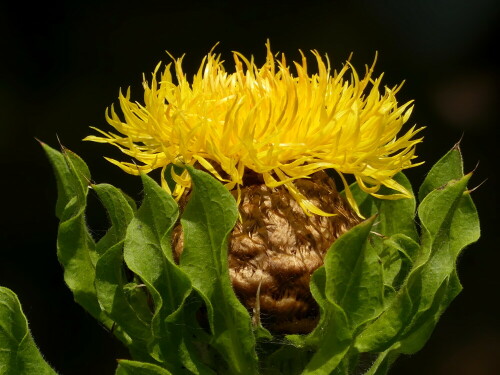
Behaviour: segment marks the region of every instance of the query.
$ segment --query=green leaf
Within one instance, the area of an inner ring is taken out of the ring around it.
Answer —
[[[442,187],[450,181],[460,179],[464,176],[463,169],[463,164],[459,144],[456,144],[453,148],[442,157],[430,170],[420,188],[418,193],[419,201],[422,201],[428,194],[434,190]]]
[[[298,348],[292,345],[280,345],[280,348],[267,357],[261,367],[260,374],[265,375],[297,375],[301,374],[305,366],[309,361],[311,357],[311,352],[302,348]]]
[[[444,227],[449,228],[451,223],[450,221],[456,208],[456,204],[465,192],[467,183],[471,176],[470,174],[458,180],[453,180],[441,188],[433,191],[426,196],[419,206],[418,212],[421,222],[425,229],[422,234],[422,236],[427,236],[429,240],[433,240]]]
[[[144,289],[136,282],[129,283],[126,277],[123,256],[123,247],[127,228],[134,215],[134,209],[126,197],[119,189],[107,184],[100,184],[93,187],[107,211],[112,225],[104,237],[97,243],[97,251],[100,256],[96,265],[96,276],[95,285],[100,306],[114,322],[113,332],[127,345],[137,359],[153,361],[144,350],[153,339],[151,327],[152,313],[148,306],[147,295]],[[122,332],[127,333],[124,338]]]
[[[99,302],[110,318],[132,338],[146,340],[151,338],[150,322],[152,318],[152,314],[147,308],[147,297],[144,292],[141,293],[142,287],[136,283],[127,283],[125,272],[123,268],[123,242],[109,249],[99,260],[96,269],[96,288]],[[140,293],[143,294],[144,298],[136,295]]]
[[[398,351],[405,354],[413,354],[420,350],[428,340],[442,314],[452,301],[460,292],[462,288],[455,270],[453,270],[451,276],[444,281],[436,293],[431,307],[422,314],[419,315],[412,324],[412,329],[400,343],[400,347]]]
[[[344,311],[337,305],[331,302],[327,299],[325,294],[326,282],[326,274],[325,267],[321,266],[315,271],[311,277],[310,286],[311,293],[320,308],[320,319],[314,330],[309,335],[287,335],[286,339],[294,345],[298,347],[316,349],[320,347],[326,336],[333,334],[339,342],[350,339],[351,334],[347,318]],[[329,328],[335,326],[336,328],[333,332],[329,332]]]
[[[193,190],[181,220],[184,234],[184,248],[180,261],[182,269],[189,275],[194,287],[203,298],[207,307],[208,320],[212,334],[212,344],[226,360],[232,374],[258,374],[257,357],[255,351],[255,340],[252,330],[250,317],[247,311],[236,297],[232,289],[228,271],[227,239],[238,217],[238,213],[235,200],[226,188],[211,176],[203,172],[187,167],[193,183]]]
[[[421,251],[407,280],[392,303],[376,321],[357,337],[355,345],[360,352],[374,351],[383,352],[399,341],[400,352],[411,353],[421,348],[428,338],[441,314],[460,290],[460,285],[456,276],[455,266],[457,257],[463,246],[476,239],[479,234],[478,230],[465,231],[462,239],[459,230],[466,225],[465,221],[475,217],[475,208],[469,204],[466,186],[469,175],[457,181],[452,181],[442,187],[427,194],[418,210],[422,225],[423,239]],[[479,223],[472,220],[466,224],[476,227]]]
[[[363,372],[363,375],[384,375],[388,374],[390,367],[394,361],[398,358],[399,354],[398,350],[399,346],[399,342],[392,347],[381,353],[379,353],[375,360],[368,370],[369,371]]]
[[[92,185],[93,190],[97,193],[99,199],[108,213],[108,217],[111,223],[111,226],[104,236],[99,241],[96,245],[96,250],[98,255],[102,255],[110,248],[123,241],[125,238],[127,228],[134,215],[136,210],[135,207],[131,206],[131,202],[121,190],[109,184],[100,184],[96,185]]]
[[[31,374],[43,375],[56,374],[56,372],[46,363],[35,344],[28,327],[28,323],[22,309],[19,301],[15,293],[4,287],[0,287],[0,375],[33,375]]]
[[[126,360],[119,360],[119,363],[115,375],[172,375],[172,373],[160,367],[153,364],[141,362]]]
[[[456,216],[457,207],[461,206],[460,202],[463,198],[470,175],[468,175],[457,181],[452,181],[443,188],[429,193],[420,205],[418,210],[422,228],[422,245],[424,249],[422,257],[425,260],[428,255],[430,257],[423,267],[422,276],[426,280],[422,284],[422,297],[426,305],[431,304],[432,297],[446,277],[450,275],[454,268],[457,256],[462,247],[461,245],[469,239],[469,232],[465,234],[466,238],[462,241],[458,240],[452,241],[450,236],[452,223],[457,221],[452,219]],[[460,244],[459,248],[453,245]],[[422,262],[422,258],[416,260]],[[474,222],[469,224],[474,226]]]
[[[383,250],[379,255],[382,261],[384,270],[384,283],[395,291],[399,290],[411,269],[415,260],[420,252],[420,245],[409,237],[403,234],[396,234],[383,241]]]
[[[300,348],[309,348],[316,349],[320,346],[320,342],[324,339],[326,329],[334,319],[333,312],[335,308],[327,299],[325,295],[326,273],[323,265],[315,271],[311,277],[310,286],[311,293],[313,297],[318,304],[320,311],[320,318],[318,323],[314,330],[309,335],[301,335],[295,334],[286,336],[286,339],[293,345]],[[337,330],[335,336],[340,336],[341,340],[350,335],[348,328],[347,319],[343,313],[342,317],[345,324],[341,324],[342,330]]]
[[[460,152],[457,145],[431,169],[419,191],[421,203],[418,209],[422,235],[420,243],[415,226],[415,199],[381,200],[367,194],[354,184],[351,189],[361,211],[367,217],[378,215],[363,222],[339,238],[328,251],[324,264],[311,277],[311,292],[320,307],[320,320],[314,331],[308,335],[288,335],[280,348],[263,327],[253,329],[249,313],[236,297],[232,288],[228,268],[227,239],[238,217],[235,200],[224,186],[208,174],[187,166],[194,186],[181,220],[185,247],[178,266],[174,261],[171,246],[171,231],[178,222],[178,208],[174,200],[148,176],[142,176],[145,198],[138,212],[133,201],[118,189],[106,184],[92,185],[107,211],[111,225],[105,236],[95,245],[85,223],[86,199],[90,182],[90,174],[83,160],[66,149],[62,154],[42,144],[55,170],[59,194],[55,212],[61,221],[58,242],[58,257],[65,270],[65,280],[79,303],[109,327],[113,318],[115,334],[128,345],[135,361],[120,361],[116,374],[258,374],[260,369],[266,374],[344,375],[365,369],[354,366],[361,353],[371,352],[374,362],[364,375],[384,375],[398,355],[415,353],[426,343],[442,313],[462,289],[456,273],[456,261],[462,249],[479,238],[479,219],[467,187],[470,175],[464,176]],[[411,185],[401,172],[394,178],[411,192]],[[261,366],[256,355],[256,336],[260,340]],[[392,192],[384,187],[378,193],[387,194]],[[208,322],[208,332],[199,325]],[[174,184],[170,177],[166,175],[168,185]]]
[[[56,206],[56,216],[60,219],[68,203],[76,196],[81,200],[85,199],[87,191],[87,186],[90,181],[90,173],[88,168],[81,158],[69,150],[64,148],[62,153],[41,142],[40,143],[53,167],[55,173],[57,185],[58,195]]]
[[[124,247],[124,258],[127,265],[142,281],[147,288],[153,300],[154,310],[151,326],[154,339],[149,348],[150,354],[173,373],[178,374],[187,373],[188,370],[195,373],[210,373],[197,357],[197,352],[192,346],[193,329],[186,324],[187,314],[192,311],[185,310],[185,302],[192,290],[190,281],[186,274],[175,264],[171,247],[171,232],[177,220],[178,214],[178,208],[173,198],[169,195],[150,177],[143,175],[144,197],[143,203],[128,227]]]
[[[372,217],[344,234],[332,244],[325,258],[324,265],[313,274],[311,282],[311,291],[320,308],[320,321],[314,331],[304,339],[304,344],[318,348],[316,352],[302,374],[330,374],[341,364],[350,348],[353,334],[360,326],[373,319],[380,313],[383,306],[383,278],[382,268],[374,248],[367,240],[373,223],[376,218]],[[290,335],[289,340],[300,345],[300,338]]]
[[[455,211],[451,220],[450,231],[449,236],[450,246],[455,252],[457,257],[459,252],[467,246],[477,241],[480,237],[480,223],[478,213],[470,195],[469,191],[465,191],[459,201]]]
[[[372,217],[353,228],[335,241],[325,257],[326,284],[325,289],[325,295],[329,301],[338,305],[345,311],[348,317],[352,332],[363,324],[377,316],[380,312],[383,305],[383,274],[381,265],[374,249],[367,240],[374,221],[377,217]]]
[[[444,310],[458,294],[461,288],[456,272],[456,261],[459,254],[462,249],[479,238],[479,224],[475,207],[470,205],[471,201],[465,187],[471,175],[467,175],[457,181],[452,181],[442,189],[435,190],[427,195],[419,209],[423,232],[423,244],[431,249],[425,253],[430,253],[428,261],[421,267],[419,284],[420,298],[418,309],[411,323],[404,332],[405,339],[402,343],[401,352],[410,354],[420,350],[427,340]],[[431,207],[437,212],[433,213]],[[447,212],[446,217],[443,212]]]
[[[394,344],[401,333],[409,323],[414,312],[414,307],[408,290],[406,285],[404,285],[393,300],[389,307],[385,309],[378,319],[371,324],[355,338],[354,346],[360,353],[369,352],[384,352]]]
[[[57,244],[57,256],[64,269],[64,280],[74,295],[75,301],[84,307],[89,313],[102,322],[109,328],[112,324],[103,313],[98,303],[94,285],[95,277],[95,265],[97,258],[94,241],[86,225],[85,218],[86,199],[90,180],[90,174],[87,166],[77,155],[66,149],[61,153],[42,143],[42,145],[55,171],[59,193],[56,213],[60,220]]]
[[[312,358],[303,371],[301,375],[330,375],[339,365],[349,350],[351,342],[347,340],[339,342],[334,335],[325,335],[325,338],[321,347],[317,350]]]

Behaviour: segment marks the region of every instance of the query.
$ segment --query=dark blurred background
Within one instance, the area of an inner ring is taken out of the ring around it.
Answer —
[[[415,186],[420,183],[431,165],[460,139],[467,172],[476,169],[470,188],[486,182],[472,193],[482,220],[482,238],[459,258],[459,274],[465,289],[444,315],[426,347],[419,353],[399,360],[390,374],[438,374],[483,375],[500,373],[499,264],[498,191],[498,117],[496,113],[499,107],[498,33],[500,3],[496,0],[350,1],[290,1],[281,3],[256,0],[249,2],[216,1],[134,2],[89,0],[58,2],[2,2],[0,6],[1,50],[0,69],[1,183],[3,208],[1,216],[0,284],[14,290],[20,298],[36,341],[47,360],[60,374],[114,374],[115,358],[125,358],[128,352],[73,301],[56,258],[56,239],[57,221],[54,215],[56,187],[51,168],[34,136],[57,148],[56,133],[63,144],[83,157],[89,163],[95,182],[109,182],[121,187],[132,196],[140,197],[139,179],[125,174],[101,158],[114,152],[110,146],[81,142],[91,131],[88,126],[106,127],[103,110],[117,99],[119,88],[132,87],[132,96],[141,101],[142,72],[149,74],[160,60],[169,61],[165,49],[177,57],[186,52],[185,71],[193,73],[203,56],[219,41],[217,49],[230,63],[232,50],[254,55],[261,63],[265,56],[264,42],[269,37],[274,51],[286,52],[290,60],[299,57],[298,49],[315,49],[328,54],[334,67],[340,67],[352,51],[354,65],[361,73],[379,51],[376,73],[385,72],[385,84],[390,86],[407,81],[398,96],[401,103],[414,98],[416,106],[410,122],[425,126],[425,143],[418,146],[418,156],[427,164],[407,172]],[[89,221],[98,237],[106,228],[106,217],[91,193]]]

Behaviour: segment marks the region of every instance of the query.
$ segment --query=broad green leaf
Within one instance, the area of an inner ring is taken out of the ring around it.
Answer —
[[[466,175],[458,181],[453,181],[441,190],[435,190],[426,196],[419,210],[424,236],[424,242],[429,243],[431,247],[429,260],[421,268],[421,295],[419,307],[412,322],[405,330],[405,339],[402,343],[402,353],[412,353],[418,351],[424,345],[442,313],[460,291],[461,287],[456,272],[456,261],[460,252],[464,247],[477,240],[479,236],[479,225],[476,212],[466,191],[466,185],[470,175]],[[437,211],[445,211],[448,207],[448,215],[441,220],[441,216],[437,214],[432,214],[428,205],[432,205]],[[468,225],[470,229],[461,230]]]
[[[325,293],[326,287],[326,271],[324,265],[315,271],[311,278],[310,287],[311,293],[318,304],[320,309],[320,319],[314,330],[308,335],[288,335],[286,338],[296,346],[307,348],[318,349],[328,339],[335,338],[338,343],[348,341],[351,337],[351,332],[347,318],[345,313],[340,306],[328,300]]]
[[[416,260],[417,266],[425,262],[425,268],[422,272],[422,277],[426,278],[429,282],[423,284],[422,298],[426,301],[425,304],[429,305],[433,299],[431,291],[436,291],[439,286],[455,267],[456,258],[463,246],[463,241],[455,240],[451,240],[451,226],[457,213],[457,208],[462,207],[461,201],[464,199],[464,194],[468,195],[465,190],[470,176],[469,174],[458,180],[450,181],[447,185],[428,194],[421,203],[418,210],[419,217],[421,221],[422,233],[422,252],[419,258]],[[458,223],[462,224],[462,211],[458,212]],[[469,237],[470,233],[467,231],[464,236]],[[469,224],[475,226],[474,221]],[[457,233],[459,239],[461,234]]]
[[[384,352],[396,342],[400,334],[410,322],[413,315],[414,307],[408,290],[405,284],[400,290],[388,308],[385,309],[378,319],[371,324],[355,338],[354,346],[360,353],[369,352]]]
[[[383,241],[383,250],[379,255],[382,261],[384,270],[384,283],[395,291],[399,290],[399,289],[411,270],[413,263],[420,251],[420,245],[409,237],[403,234],[396,234]]]
[[[280,345],[280,348],[266,358],[260,369],[260,375],[297,375],[301,374],[306,365],[309,361],[311,357],[311,352],[302,348],[298,348],[292,345]]]
[[[444,226],[450,227],[451,223],[447,221],[450,221],[456,208],[458,202],[465,192],[467,183],[471,176],[470,174],[463,177],[459,180],[452,180],[446,185],[439,189],[437,189],[427,195],[421,203],[418,209],[418,212],[421,223],[426,229],[422,234],[422,236],[429,236],[432,240]]]
[[[95,278],[95,265],[97,258],[94,241],[86,225],[85,218],[86,199],[90,180],[90,176],[87,166],[77,155],[66,149],[61,153],[42,143],[42,145],[53,166],[58,184],[58,190],[59,194],[56,212],[60,220],[57,244],[57,256],[64,269],[64,280],[74,295],[75,301],[81,305],[92,315],[101,321],[109,328],[111,323],[101,310],[97,300],[94,284]]]
[[[89,186],[91,182],[91,177],[89,169],[85,162],[76,154],[70,150],[63,147],[63,155],[65,156],[69,168],[77,179],[75,181],[78,186],[78,193],[81,192],[83,197],[87,194]]]
[[[399,355],[398,348],[399,350],[399,343],[396,343],[395,345],[383,352],[378,355],[373,363],[367,371],[362,373],[365,375],[387,375],[390,367],[395,360],[396,360]]]
[[[39,351],[35,344],[28,327],[28,323],[22,309],[19,301],[15,293],[4,287],[0,287],[0,375],[51,375],[56,373],[45,361]]]
[[[151,295],[154,305],[154,313],[152,321],[152,330],[155,340],[149,349],[154,358],[161,362],[172,372],[176,374],[188,373],[186,367],[197,374],[199,367],[203,372],[205,368],[196,357],[194,350],[185,350],[187,331],[187,327],[183,322],[184,316],[181,312],[185,301],[191,292],[191,282],[184,272],[174,263],[171,245],[171,232],[178,216],[178,208],[173,198],[169,195],[148,176],[143,175],[144,195],[143,203],[128,227],[124,247],[124,258],[127,265],[143,282]]]
[[[351,375],[353,372],[353,368],[352,368],[356,363],[359,357],[359,354],[355,351],[352,350],[352,347],[349,347],[349,349],[344,356],[341,361],[337,366],[331,373],[331,375]]]
[[[431,169],[420,187],[418,195],[420,201],[422,201],[428,194],[434,190],[442,187],[450,181],[460,179],[464,176],[463,169],[463,163],[458,143],[438,161]]]
[[[271,340],[273,337],[272,333],[267,329],[265,327],[264,328],[260,322],[257,326],[254,326],[254,329],[253,329],[256,340]]]
[[[96,268],[96,288],[99,302],[103,309],[115,324],[112,329],[113,333],[129,348],[135,359],[155,362],[148,353],[147,346],[153,342],[153,334],[151,328],[152,313],[148,306],[148,297],[144,287],[135,282],[127,283],[125,272],[123,268],[123,242],[110,248],[99,259]]]
[[[319,346],[325,335],[328,327],[334,319],[334,311],[335,307],[340,312],[341,309],[337,306],[333,306],[327,299],[325,295],[326,273],[323,265],[312,274],[310,284],[310,288],[312,296],[318,304],[320,310],[319,321],[314,330],[309,335],[301,335],[297,334],[287,335],[286,338],[290,343],[296,347],[304,349],[316,350]],[[341,329],[335,330],[335,336],[340,337],[339,342],[350,337],[350,333],[345,313],[341,312],[342,320],[344,324],[340,324]]]
[[[341,364],[349,350],[352,340],[352,336],[358,327],[373,319],[380,313],[383,306],[383,287],[382,268],[374,248],[370,244],[367,239],[376,216],[356,226],[336,240],[326,255],[324,265],[313,274],[311,282],[311,291],[320,308],[320,321],[317,327],[305,340],[305,344],[313,345],[318,349],[304,370],[303,374],[329,374]],[[292,336],[289,339],[300,344],[299,338]]]
[[[321,315],[321,319],[314,331],[304,339],[299,335],[289,336],[290,341],[297,344],[303,350],[307,350],[311,345],[315,350],[314,354],[302,373],[304,375],[329,374],[336,369],[345,357],[349,349],[351,342],[351,334],[348,327],[349,325],[345,312],[337,305],[327,300],[325,296],[319,297],[316,290],[314,297],[320,305]],[[313,275],[311,285],[316,284],[315,289],[320,289],[319,284],[325,281],[321,280],[324,276],[324,268],[320,267]],[[306,346],[302,345],[304,342]]]
[[[53,168],[56,179],[58,195],[56,205],[56,216],[60,219],[66,206],[74,196],[75,187],[73,185],[73,177],[71,172],[62,153],[41,142],[40,143],[46,154]]]
[[[134,361],[128,360],[119,360],[117,369],[115,375],[176,375],[156,365],[148,363]]]
[[[374,249],[367,240],[374,221],[377,217],[372,217],[353,228],[335,241],[329,250],[324,260],[326,275],[325,295],[329,301],[338,305],[344,310],[349,320],[350,327],[353,332],[361,325],[377,316],[383,306],[383,276],[382,267]]]
[[[426,312],[418,317],[418,321],[413,322],[411,332],[401,341],[401,345],[398,351],[405,354],[413,354],[420,350],[428,340],[442,314],[452,301],[460,292],[462,288],[455,269],[450,276],[443,283],[436,294],[432,305]]]
[[[220,362],[220,358],[212,347],[209,346],[210,336],[204,328],[200,327],[200,317],[201,309],[204,304],[202,299],[195,290],[186,299],[182,308],[178,310],[167,318],[170,335],[178,340],[178,353],[181,361],[190,373],[200,375],[217,375],[212,369],[217,367],[217,362]],[[170,349],[166,346],[166,350]]]
[[[58,194],[56,206],[56,216],[60,219],[68,203],[77,195],[79,199],[84,200],[86,196],[88,183],[90,182],[90,172],[84,161],[71,151],[63,148],[63,152],[59,152],[42,142],[40,143],[53,167],[56,178]]]
[[[456,259],[461,248],[467,241],[452,240],[450,236],[452,223],[474,216],[471,212],[457,208],[474,208],[461,202],[469,195],[465,192],[467,182],[470,176],[464,176],[461,180],[451,182],[439,189],[433,191],[427,195],[418,210],[422,225],[423,237],[422,251],[405,283],[392,303],[376,321],[365,329],[356,339],[356,346],[360,352],[373,351],[383,352],[399,340],[408,348],[401,348],[407,352],[412,352],[420,348],[427,339],[442,312],[460,290],[458,280],[454,277]],[[476,238],[466,231],[465,236],[470,240]],[[472,227],[477,224],[472,222]],[[405,341],[409,337],[413,337]]]
[[[181,220],[184,234],[184,248],[180,261],[182,269],[189,275],[194,287],[203,298],[207,307],[208,320],[212,334],[212,344],[226,360],[232,374],[258,374],[257,357],[255,351],[255,340],[252,330],[250,317],[247,311],[236,297],[232,289],[228,271],[227,238],[234,226],[238,217],[238,213],[235,200],[226,188],[207,173],[187,167],[192,179],[193,187],[192,193]]]
[[[395,234],[384,241],[384,245],[392,248],[400,253],[402,257],[406,259],[410,264],[413,263],[418,256],[420,249],[420,245],[411,238],[403,234]]]
[[[126,279],[123,256],[123,246],[127,228],[134,216],[134,211],[127,199],[119,189],[107,184],[100,184],[93,187],[107,211],[112,225],[106,234],[97,245],[99,257],[96,267],[96,279],[95,284],[100,305],[117,325],[126,332],[133,342],[129,344],[143,349],[148,341],[152,340],[151,322],[152,314],[148,306],[147,295],[143,287]]]
[[[109,229],[104,236],[100,239],[96,245],[96,251],[99,256],[105,253],[108,249],[117,244],[124,241],[127,228],[134,215],[136,209],[131,205],[129,200],[121,190],[109,184],[99,184],[97,185],[92,185],[93,190],[96,192],[108,215],[111,225]]]
[[[451,220],[449,239],[451,248],[455,249],[457,253],[467,246],[477,241],[480,236],[480,225],[478,213],[469,192],[465,191],[463,195],[460,199],[457,207]]]
[[[318,349],[302,373],[302,375],[330,375],[339,365],[344,358],[349,349],[351,344],[351,340],[339,341],[337,339],[330,329],[330,335],[325,335],[321,346]]]

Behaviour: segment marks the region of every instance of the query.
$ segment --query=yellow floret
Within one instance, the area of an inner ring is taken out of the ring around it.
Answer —
[[[164,168],[171,163],[194,165],[197,161],[231,190],[242,185],[245,168],[262,174],[265,184],[272,188],[284,184],[307,213],[329,215],[316,207],[295,188],[293,181],[325,169],[334,169],[344,182],[349,203],[357,209],[343,174],[352,174],[363,191],[380,198],[396,199],[412,195],[392,178],[403,169],[418,165],[413,163],[415,146],[422,138],[413,138],[421,129],[414,126],[398,137],[398,133],[410,117],[413,103],[398,104],[395,96],[402,85],[391,88],[381,86],[382,75],[372,79],[374,65],[367,69],[362,79],[348,61],[339,72],[331,72],[328,58],[323,59],[317,51],[312,51],[317,67],[317,73],[309,75],[306,57],[302,54],[302,62],[293,62],[295,74],[292,72],[283,55],[279,58],[272,53],[268,42],[266,62],[261,67],[237,52],[233,52],[235,73],[227,73],[219,56],[211,52],[204,58],[198,71],[190,81],[182,70],[182,57],[173,61],[174,79],[170,63],[160,72],[161,64],[157,65],[150,83],[144,80],[144,104],[130,101],[130,90],[125,96],[120,92],[119,101],[123,117],[118,115],[112,105],[105,118],[120,134],[99,131],[102,136],[88,136],[86,140],[113,144],[125,154],[137,160],[140,164],[107,159],[131,174],[147,173],[156,168]],[[190,183],[189,176],[186,172],[179,176],[172,175],[177,185],[172,194],[178,198]],[[386,186],[395,191],[392,195],[377,195],[380,186]],[[215,162],[229,177],[223,178],[212,166]],[[167,183],[162,184],[169,191]]]

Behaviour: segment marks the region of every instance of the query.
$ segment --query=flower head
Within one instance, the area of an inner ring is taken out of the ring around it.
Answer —
[[[130,100],[130,89],[125,96],[120,92],[119,101],[123,117],[118,116],[113,105],[106,115],[107,120],[120,134],[99,131],[103,136],[88,136],[86,140],[113,144],[125,154],[137,160],[140,164],[107,159],[131,174],[147,173],[156,168],[165,168],[170,164],[199,164],[221,181],[231,190],[242,188],[244,172],[250,170],[261,175],[265,184],[271,188],[284,185],[306,213],[329,215],[308,200],[295,186],[294,180],[307,178],[321,170],[334,169],[340,176],[345,186],[347,199],[355,210],[356,206],[343,174],[352,174],[362,190],[377,197],[388,199],[408,197],[412,194],[392,178],[403,169],[418,165],[413,163],[415,146],[422,139],[413,137],[422,129],[414,126],[398,137],[399,132],[410,116],[412,108],[411,101],[399,106],[395,96],[401,86],[381,88],[382,75],[377,78],[373,77],[373,65],[366,69],[364,77],[360,77],[350,63],[346,62],[340,71],[331,71],[328,58],[324,59],[317,51],[312,51],[317,67],[317,73],[309,74],[306,57],[302,54],[302,62],[293,62],[294,70],[289,67],[284,55],[273,55],[268,42],[266,61],[261,67],[238,52],[233,52],[235,70],[232,74],[225,70],[220,56],[211,52],[204,58],[198,71],[191,81],[182,70],[182,58],[176,59],[160,72],[160,63],[156,68],[149,83],[144,79],[144,104]],[[190,184],[188,172],[178,175],[172,170],[172,177],[177,185],[172,194],[178,198]],[[389,196],[376,194],[382,185],[395,191]],[[163,186],[170,191],[164,179]],[[173,63],[175,80],[171,69]]]

